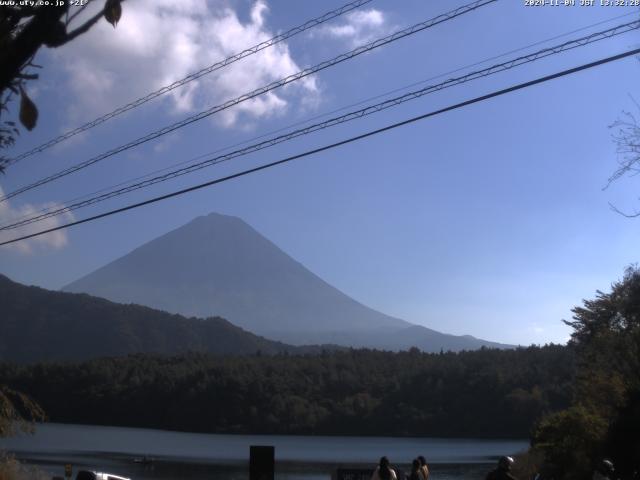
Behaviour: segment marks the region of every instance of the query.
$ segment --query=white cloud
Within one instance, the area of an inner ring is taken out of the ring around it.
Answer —
[[[69,241],[65,230],[60,230],[4,246],[3,248],[19,252],[25,254],[33,253],[36,249],[59,249],[65,247]],[[62,208],[61,204],[50,202],[38,205],[34,204],[25,204],[15,208],[11,206],[10,201],[0,202],[0,226],[14,221],[19,220],[26,216],[31,216],[39,212],[43,209],[53,209]],[[74,216],[70,211],[63,214],[13,230],[0,231],[0,242],[21,236],[56,227],[62,224],[74,220]],[[2,189],[0,186],[0,196],[5,196]]]
[[[205,2],[201,0],[138,0],[124,3],[122,19],[115,30],[105,21],[101,21],[90,31],[79,39],[53,52],[55,62],[61,65],[70,85],[74,86],[69,112],[73,122],[85,121],[171,83],[242,50],[268,39],[275,35],[264,25],[269,6],[262,0],[258,0],[252,7],[248,22],[243,23],[235,11],[220,2]],[[300,70],[284,42],[190,83],[163,97],[170,105],[173,113],[184,114],[202,110],[255,89]],[[292,102],[319,93],[314,78],[307,78],[288,87],[248,101],[217,117],[225,127],[235,125],[243,114],[255,119],[284,113]],[[94,2],[97,8],[101,2]]]
[[[329,24],[322,27],[315,34],[332,37],[346,41],[352,47],[356,47],[362,44],[367,43],[382,35],[390,29],[384,15],[380,10],[373,9],[367,10],[359,10],[353,11],[346,15],[344,20],[335,24]]]
[[[544,328],[540,325],[538,323],[534,323],[530,325],[529,324],[528,330],[532,333],[539,336],[545,333],[545,328]]]

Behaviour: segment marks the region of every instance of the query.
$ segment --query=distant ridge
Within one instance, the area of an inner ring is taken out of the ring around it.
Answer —
[[[137,353],[150,353],[173,354],[189,352],[204,352],[223,355],[291,353],[313,353],[321,351],[321,347],[295,347],[266,339],[245,331],[218,317],[205,319],[188,318],[136,305],[122,305],[84,294],[75,294],[51,291],[35,287],[28,287],[14,282],[0,274],[0,361],[9,361],[23,363],[44,361],[83,360],[107,356],[119,356]]]
[[[304,344],[331,343],[347,346],[380,348],[398,350],[415,346],[426,351],[476,349],[483,346],[503,348],[507,346],[470,337],[448,335],[380,313],[352,299],[308,270],[239,218],[213,213],[195,219],[185,225],[146,243],[120,258],[66,286],[65,291],[87,293],[121,303],[134,303],[188,316],[207,317],[216,315],[259,335],[297,345]]]

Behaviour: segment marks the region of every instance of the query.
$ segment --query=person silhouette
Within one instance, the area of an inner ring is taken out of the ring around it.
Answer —
[[[390,467],[390,463],[387,457],[384,456],[380,458],[379,464],[374,471],[372,475],[371,480],[398,480],[397,477],[396,472]]]

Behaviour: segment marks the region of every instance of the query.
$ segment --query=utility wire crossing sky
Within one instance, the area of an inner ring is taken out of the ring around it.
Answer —
[[[237,178],[308,156],[319,153],[360,140],[431,117],[509,93],[572,74],[588,69],[635,55],[640,54],[639,48],[570,69],[494,92],[460,103],[415,117],[338,142],[277,161],[218,179],[207,182],[165,195],[114,210],[81,220],[0,243],[0,246],[6,245],[56,231],[103,218],[188,193],[193,191]]]
[[[88,206],[143,188],[226,161],[276,145],[283,142],[327,128],[334,126],[394,107],[408,101],[414,100],[424,95],[513,68],[573,49],[629,32],[640,28],[640,21],[634,21],[551,47],[467,74],[463,76],[451,79],[436,85],[431,85],[350,113],[308,126],[280,136],[222,155],[159,176],[76,203],[64,202],[67,206],[1,226],[0,230],[11,230]]]
[[[0,164],[10,165],[49,148],[78,134],[88,130],[130,110],[140,106],[160,96],[168,93],[191,82],[254,54],[331,20],[369,3],[374,0],[357,0],[346,4],[339,8],[330,11],[316,18],[307,21],[303,24],[292,28],[286,32],[280,34],[202,69],[133,101],[76,128],[69,131],[15,157],[0,160]]]
[[[311,67],[230,100],[155,131],[121,146],[112,149],[104,153],[11,192],[0,198],[0,203],[18,195],[83,169],[112,156],[143,144],[220,112],[233,107],[241,103],[292,83],[353,58],[427,29],[444,22],[449,21],[486,5],[496,2],[498,0],[478,0],[469,4],[433,18],[413,25],[407,28],[359,47],[349,52],[342,54]]]
[[[231,149],[310,122],[408,89],[441,78],[448,76],[527,49],[632,15],[633,11],[550,38],[482,60],[430,78],[330,111],[247,140],[191,159],[175,163],[171,166],[134,178],[64,202],[65,207],[61,208],[48,207],[38,210],[36,216],[26,215],[16,218],[15,222],[0,225],[0,230],[9,230],[94,204],[122,194],[207,167],[296,137],[308,133],[367,115],[368,111],[377,112],[387,105],[395,106],[404,101],[412,100],[424,94],[450,87],[476,78],[496,73],[503,69],[508,69],[574,48],[634,30],[638,27],[638,21],[631,22],[598,32],[526,55],[477,71],[459,77],[451,78],[444,82],[416,90],[344,115],[291,132],[245,148],[194,164],[198,160],[208,157],[212,154]],[[171,170],[171,168],[188,164],[192,165],[137,183],[131,183]],[[148,95],[154,95],[179,83],[184,83],[196,73]],[[122,107],[94,121],[97,122],[126,107]],[[148,97],[144,97],[127,105],[134,106]],[[69,137],[56,137],[61,141]],[[87,127],[91,122],[79,128]],[[117,188],[128,184],[126,188]],[[203,69],[198,74],[208,69]],[[75,131],[66,132],[70,134]]]

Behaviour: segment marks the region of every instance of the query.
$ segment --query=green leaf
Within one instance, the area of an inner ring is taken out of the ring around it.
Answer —
[[[25,128],[30,131],[35,127],[37,122],[38,116],[38,110],[34,102],[31,100],[22,87],[20,87],[21,100],[20,107],[19,117],[20,121]]]
[[[105,4],[104,11],[104,16],[107,21],[115,28],[121,17],[122,13],[122,8],[120,0],[107,0]]]

